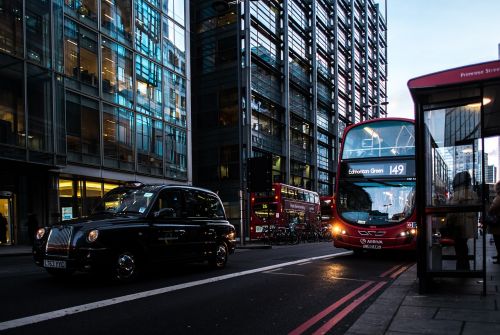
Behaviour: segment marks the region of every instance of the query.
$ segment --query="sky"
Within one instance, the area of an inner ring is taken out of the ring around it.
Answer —
[[[431,73],[462,66],[499,59],[500,27],[500,0],[387,0],[388,42],[388,116],[398,116],[414,118],[413,103],[407,87],[408,80]],[[384,13],[384,0],[379,0],[380,10]]]
[[[388,45],[388,116],[393,117],[397,116],[410,118],[414,119],[414,106],[406,83],[411,79],[424,75],[448,69],[499,59],[500,29],[500,0],[378,0],[382,13],[386,12],[384,2],[387,1]],[[489,163],[497,166],[497,180],[500,180],[500,157],[499,153],[500,143],[499,139],[486,139],[485,148],[489,155]]]

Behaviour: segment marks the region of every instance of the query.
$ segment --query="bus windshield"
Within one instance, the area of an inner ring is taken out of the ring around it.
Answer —
[[[352,181],[344,180],[339,185],[338,207],[338,212],[343,219],[351,223],[371,225],[388,225],[400,222],[408,218],[412,215],[414,209],[415,181]]]
[[[377,123],[376,128],[370,122],[364,125],[360,125],[350,130],[345,137],[342,159],[370,158],[379,157],[410,156],[415,154],[414,125],[408,122],[394,121],[385,121]]]

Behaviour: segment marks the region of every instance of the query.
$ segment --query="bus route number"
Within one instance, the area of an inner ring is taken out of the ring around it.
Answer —
[[[389,165],[390,175],[401,175],[405,174],[405,165],[403,164],[398,164],[396,165]]]

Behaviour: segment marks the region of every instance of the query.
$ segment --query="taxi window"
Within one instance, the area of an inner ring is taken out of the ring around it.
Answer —
[[[225,217],[223,208],[221,203],[218,198],[211,194],[197,190],[191,190],[186,193],[186,209],[188,217],[211,218],[224,219]]]

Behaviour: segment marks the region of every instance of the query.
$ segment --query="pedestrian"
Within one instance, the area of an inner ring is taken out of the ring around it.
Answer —
[[[472,212],[454,212],[447,215],[447,228],[449,235],[453,238],[456,258],[456,270],[470,270],[469,256],[468,251],[468,239],[474,237],[475,224],[477,221],[476,213]],[[476,203],[478,199],[477,195],[474,191],[471,183],[472,179],[468,171],[463,171],[456,174],[453,180],[453,194],[450,200],[450,205],[457,207],[474,204]]]
[[[497,255],[493,257],[493,263],[497,264],[499,263],[498,256],[500,248],[500,180],[495,184],[494,189],[496,194],[489,208],[488,213],[492,218],[492,220],[489,225],[488,228],[489,231],[493,236],[494,241],[497,253]]]
[[[38,222],[37,218],[35,214],[32,213],[28,215],[27,223],[29,239],[31,245],[33,245],[34,241],[35,234],[38,228]]]
[[[2,215],[4,214],[0,213],[0,243],[3,244],[7,242],[7,223],[8,225],[7,219]]]

